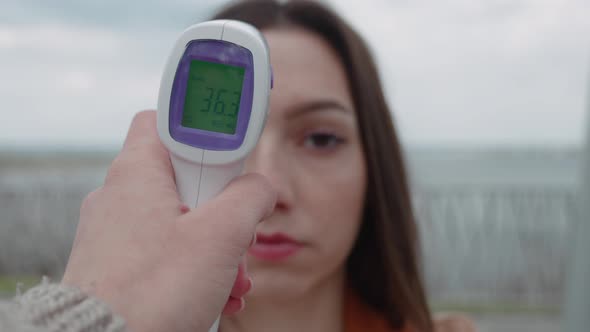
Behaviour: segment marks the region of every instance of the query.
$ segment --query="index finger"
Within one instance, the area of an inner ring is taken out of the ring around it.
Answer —
[[[156,123],[156,111],[143,111],[136,114],[132,121],[125,141],[122,150],[113,162],[108,173],[106,183],[123,176],[127,179],[135,177],[140,177],[146,180],[154,176],[158,177],[163,176],[174,182],[173,171],[168,152],[164,145],[162,144],[158,135]]]
[[[157,131],[157,115],[155,111],[142,111],[135,115],[132,121],[123,146],[123,153],[127,150],[137,150],[146,149],[153,152],[167,157],[168,153],[163,144],[162,144]]]

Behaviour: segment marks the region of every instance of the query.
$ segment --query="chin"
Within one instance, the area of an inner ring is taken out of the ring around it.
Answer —
[[[310,276],[304,276],[296,272],[278,269],[269,269],[249,268],[249,272],[252,276],[254,283],[254,287],[247,297],[254,299],[263,299],[271,301],[287,301],[296,299],[310,290],[312,284],[310,280]]]

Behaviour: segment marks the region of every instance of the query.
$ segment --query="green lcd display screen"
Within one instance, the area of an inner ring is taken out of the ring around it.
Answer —
[[[227,134],[235,134],[238,116],[245,69],[242,67],[197,60],[192,60],[190,66],[181,125],[185,127]]]

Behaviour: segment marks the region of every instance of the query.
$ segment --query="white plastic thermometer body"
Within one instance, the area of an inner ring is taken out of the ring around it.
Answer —
[[[163,75],[159,92],[157,126],[161,141],[168,148],[176,179],[176,184],[181,200],[190,207],[197,207],[218,194],[231,180],[242,172],[244,160],[257,143],[263,129],[268,109],[268,102],[272,82],[269,53],[265,40],[257,29],[243,22],[228,20],[217,20],[194,25],[185,30],[177,41],[167,62]],[[217,331],[218,319],[210,331]]]

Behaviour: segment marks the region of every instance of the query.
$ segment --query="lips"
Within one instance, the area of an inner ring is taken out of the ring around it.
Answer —
[[[283,233],[277,233],[269,234],[257,233],[257,242],[250,248],[249,253],[256,258],[267,261],[280,261],[294,255],[302,248],[302,244],[294,239]]]

